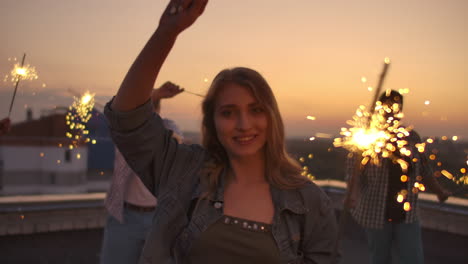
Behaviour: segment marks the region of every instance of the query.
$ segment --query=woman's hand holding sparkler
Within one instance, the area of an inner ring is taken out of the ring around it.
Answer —
[[[119,90],[112,103],[112,108],[119,111],[128,111],[134,109],[143,104],[150,99],[156,79],[163,64],[174,44],[178,35],[183,31],[192,25],[203,12],[207,4],[208,0],[171,0],[162,15],[157,29],[151,37],[129,70],[119,89]]]
[[[0,121],[0,136],[7,133],[8,132],[9,132],[11,126],[11,122],[9,118],[7,118],[9,117],[5,118],[1,120]]]
[[[160,19],[158,30],[161,30],[169,34],[176,36],[186,29],[191,26],[204,11],[208,0],[172,0],[168,5],[165,10]]]

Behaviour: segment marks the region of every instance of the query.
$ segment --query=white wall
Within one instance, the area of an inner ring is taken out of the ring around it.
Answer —
[[[33,171],[54,172],[78,172],[87,170],[87,161],[88,151],[87,147],[81,147],[68,151],[70,151],[70,162],[65,161],[65,154],[68,149],[64,147],[62,148],[55,146],[0,146],[0,159],[3,159],[4,172]],[[80,159],[77,158],[77,154],[80,154]],[[44,156],[40,156],[42,152]]]

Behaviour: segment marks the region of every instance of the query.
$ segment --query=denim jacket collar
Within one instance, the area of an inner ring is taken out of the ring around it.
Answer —
[[[224,191],[225,185],[226,171],[227,170],[223,169],[220,176],[219,177],[219,181],[217,185],[216,191],[208,197],[209,200],[213,202],[224,202]]]
[[[304,203],[303,198],[299,191],[296,189],[287,190],[278,188],[272,185],[270,185],[271,194],[275,208],[278,212],[282,212],[284,210],[288,210],[296,214],[306,214],[309,210]]]
[[[299,214],[304,214],[309,211],[305,205],[302,196],[298,190],[294,189],[290,190],[280,189],[270,184],[270,189],[273,201],[275,208],[278,212],[282,212],[284,210],[288,210],[294,213]],[[224,202],[224,191],[226,179],[226,170],[224,169],[221,173],[218,184],[216,192],[210,197],[210,200],[216,202]]]

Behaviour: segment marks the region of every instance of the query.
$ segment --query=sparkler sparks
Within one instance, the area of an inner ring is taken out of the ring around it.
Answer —
[[[24,54],[22,60],[21,64],[15,64],[13,69],[11,72],[11,81],[16,84],[15,85],[14,91],[10,105],[9,110],[8,117],[10,117],[15,99],[19,83],[22,80],[33,80],[38,78],[38,76],[36,72],[34,67],[32,67],[28,64],[29,65],[24,65],[26,54]],[[5,80],[8,79],[8,76],[5,76]]]
[[[89,132],[87,129],[86,125],[92,116],[92,112],[95,103],[94,98],[95,94],[91,94],[88,90],[80,97],[74,97],[74,102],[69,108],[69,110],[66,116],[66,124],[68,125],[71,132],[66,132],[66,137],[73,139],[72,144],[68,146],[70,150],[76,148],[79,140],[83,140],[87,143],[92,141],[92,145],[96,143],[96,140],[88,138]]]
[[[342,137],[336,138],[333,143],[335,147],[342,147],[353,153],[357,154],[361,166],[366,166],[369,162],[376,166],[381,166],[380,162],[382,158],[387,158],[401,167],[402,173],[399,180],[403,183],[408,183],[409,179],[407,173],[410,161],[416,162],[419,160],[413,155],[417,153],[412,153],[413,146],[409,145],[407,140],[410,136],[411,128],[407,128],[401,125],[400,121],[404,116],[401,110],[400,99],[394,99],[397,97],[390,97],[393,92],[388,89],[385,94],[387,99],[383,102],[377,100],[384,82],[386,74],[390,64],[390,59],[385,57],[384,65],[373,99],[368,109],[364,106],[359,106],[351,120],[347,121],[349,128],[342,128],[340,133]],[[408,190],[402,189],[395,198],[397,202],[402,203],[404,211],[410,211],[412,206],[407,200]],[[408,187],[415,193],[425,190],[425,186],[419,182],[423,179],[416,179],[414,186]],[[416,147],[419,152],[423,152],[425,145],[422,144]],[[361,81],[366,82],[363,78]]]
[[[399,120],[404,116],[398,104],[388,105],[378,101],[373,114],[366,110],[365,106],[360,106],[351,120],[347,122],[351,128],[342,128],[341,133],[342,137],[334,139],[334,147],[342,147],[353,153],[357,153],[360,158],[360,164],[363,166],[369,163],[380,166],[381,158],[388,158],[394,163],[400,166],[403,174],[400,177],[400,181],[404,183],[409,182],[409,178],[406,174],[410,165],[410,161],[417,162],[418,160],[412,151],[412,147],[407,140],[410,135],[411,128],[407,128],[402,126]],[[402,189],[395,198],[400,203],[405,211],[410,211],[412,207],[407,200],[408,190]],[[411,187],[413,193],[426,190],[425,186],[421,183],[422,178],[416,178],[415,185]],[[421,153],[425,151],[425,143],[415,144],[415,152]]]
[[[10,78],[11,82],[15,83],[20,80],[33,80],[38,79],[38,76],[34,66],[33,67],[28,64],[23,66],[18,63],[16,63],[10,74]]]
[[[409,134],[409,129],[401,126],[397,118],[393,118],[389,120],[385,117],[385,113],[393,113],[400,118],[403,116],[398,107],[392,106],[388,106],[378,103],[376,109],[376,113],[372,115],[366,110],[365,106],[361,106],[357,109],[353,119],[346,122],[352,127],[348,128],[342,128],[340,133],[343,137],[334,139],[334,147],[342,147],[354,153],[361,153],[362,159],[361,164],[365,165],[369,161],[376,165],[379,165],[379,155],[385,158],[389,158],[400,164],[403,170],[407,167],[406,161],[393,154],[398,150],[403,156],[411,156],[411,151],[405,147],[408,143],[405,139]]]

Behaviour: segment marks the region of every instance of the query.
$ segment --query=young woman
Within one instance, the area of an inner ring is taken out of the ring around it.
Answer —
[[[128,163],[150,191],[158,198],[158,205],[151,230],[143,250],[139,263],[331,263],[331,257],[337,238],[336,220],[328,198],[317,186],[300,175],[300,167],[287,155],[284,145],[284,128],[275,98],[269,85],[259,73],[246,67],[223,70],[215,78],[203,102],[203,146],[178,144],[164,127],[160,117],[153,112],[150,99],[151,91],[159,71],[178,35],[192,24],[203,12],[208,0],[170,1],[162,16],[158,27],[128,72],[116,96],[106,107],[105,112],[110,122],[113,138]]]

